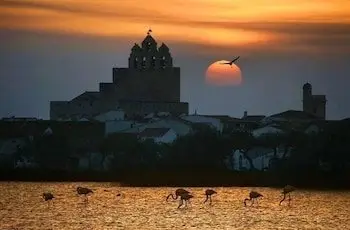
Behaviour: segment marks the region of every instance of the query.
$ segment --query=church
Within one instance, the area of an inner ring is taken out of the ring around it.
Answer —
[[[166,112],[176,116],[183,114],[188,114],[189,106],[187,102],[180,102],[180,67],[173,67],[173,60],[168,46],[163,43],[159,46],[149,31],[140,45],[135,43],[131,50],[127,68],[113,68],[113,77],[112,82],[108,83],[103,82],[99,84],[99,91],[92,92],[87,91],[69,101],[50,101],[50,120],[71,120],[92,119],[100,114],[116,110],[120,110],[124,111],[126,119],[134,119],[137,117],[143,117],[151,113]]]

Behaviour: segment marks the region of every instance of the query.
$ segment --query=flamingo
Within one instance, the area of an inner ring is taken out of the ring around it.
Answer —
[[[291,199],[290,193],[296,190],[296,188],[290,185],[286,185],[283,189],[281,193],[284,195],[282,200],[281,200],[279,204],[280,206],[285,199],[286,199],[286,198],[287,193],[289,197],[288,201],[289,201],[288,205],[290,205]]]
[[[249,194],[249,198],[247,198],[244,200],[244,204],[246,207],[246,201],[252,201],[251,206],[253,205],[255,200],[257,200],[258,203],[258,198],[261,197],[263,197],[263,195],[258,192],[254,191],[251,191]]]
[[[190,192],[184,189],[180,188],[178,189],[176,189],[175,194],[175,196],[171,193],[167,196],[166,201],[168,201],[169,197],[172,197],[173,200],[177,200],[178,197],[181,197],[182,194],[189,194]]]
[[[208,200],[209,198],[209,202],[210,206],[212,204],[212,200],[211,197],[213,194],[217,194],[217,193],[216,191],[211,189],[207,189],[205,192],[206,198],[204,202],[205,204]]]
[[[190,199],[194,197],[194,196],[188,193],[182,193],[180,196],[180,202],[178,208],[180,208],[184,203],[185,205],[185,207],[187,207],[187,203],[191,200]]]
[[[52,193],[48,192],[44,192],[42,195],[42,196],[44,200],[49,202],[53,200],[55,198]],[[49,203],[48,204],[49,206]]]
[[[85,197],[85,201],[88,201],[87,195],[90,193],[94,193],[93,192],[91,189],[83,187],[77,187],[77,191],[78,195],[84,195]]]

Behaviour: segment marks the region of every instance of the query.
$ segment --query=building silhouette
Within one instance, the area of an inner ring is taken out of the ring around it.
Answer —
[[[310,114],[314,115],[319,118],[322,119],[326,119],[326,104],[327,100],[325,95],[313,95],[312,92],[312,85],[309,83],[307,83],[303,85],[303,111]]]
[[[184,102],[180,102],[180,67],[173,67],[173,60],[169,49],[163,42],[158,48],[156,40],[151,36],[149,31],[141,44],[141,46],[135,43],[131,50],[129,58],[129,63],[127,68],[113,68],[113,82],[107,83],[103,82],[99,84],[99,91],[95,92],[85,92],[70,101],[50,101],[50,120],[70,120],[91,119],[100,114],[113,110],[120,109],[124,111],[126,117],[132,119],[136,117],[142,117],[150,113],[161,112],[168,112],[173,115],[188,114],[188,103]]]

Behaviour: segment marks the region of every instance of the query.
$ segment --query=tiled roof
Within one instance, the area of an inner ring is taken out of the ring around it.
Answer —
[[[204,115],[202,116],[209,117],[210,117],[218,119],[222,121],[223,122],[238,121],[242,120],[239,118],[232,117],[227,115]]]
[[[170,129],[171,128],[147,128],[145,129],[141,132],[140,132],[139,136],[142,137],[160,137],[166,134]]]
[[[267,116],[261,115],[247,115],[249,116],[245,116],[241,119],[244,121],[256,121],[256,122],[260,121],[266,117]]]
[[[287,110],[287,111],[280,113],[272,115],[269,117],[277,118],[294,119],[320,119],[316,117],[318,116],[301,111],[295,110]]]

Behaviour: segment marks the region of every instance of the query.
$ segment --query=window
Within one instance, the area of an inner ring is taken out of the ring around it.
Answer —
[[[134,67],[137,67],[138,62],[138,58],[135,58],[134,61]]]
[[[155,68],[156,66],[156,58],[154,55],[152,58],[152,67]]]
[[[166,64],[165,57],[163,56],[160,60],[160,65],[163,69],[164,68]]]
[[[142,66],[143,67],[145,68],[146,66],[146,57],[143,57]]]

